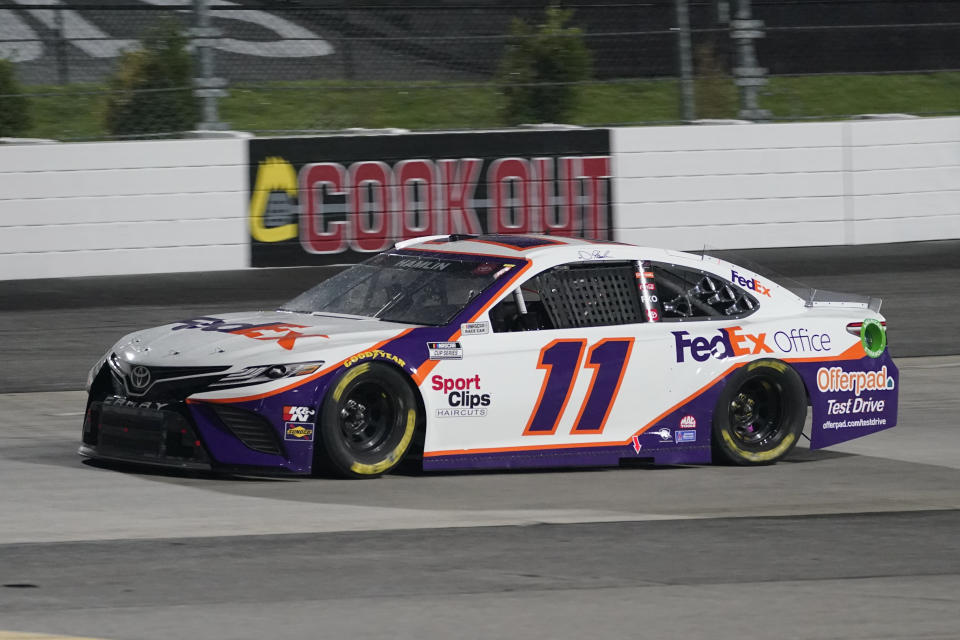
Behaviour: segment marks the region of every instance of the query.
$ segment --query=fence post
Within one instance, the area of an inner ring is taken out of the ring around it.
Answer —
[[[752,20],[750,0],[737,0],[737,7],[735,19],[731,21],[731,37],[735,41],[737,65],[733,70],[735,82],[739,89],[740,99],[739,117],[745,120],[760,121],[770,119],[770,112],[759,108],[757,97],[759,88],[767,83],[766,75],[767,69],[758,66],[753,40],[765,37],[763,20]]]
[[[63,85],[69,83],[69,71],[66,48],[67,46],[65,31],[63,9],[57,9],[55,12],[56,38],[55,50],[56,52],[58,84]]]
[[[678,54],[680,70],[680,90],[681,116],[684,121],[691,121],[695,119],[695,104],[692,51],[688,5],[686,0],[674,0]]]
[[[350,9],[350,0],[342,0],[340,8],[343,18],[341,22],[343,26],[341,30],[342,38],[344,77],[348,80],[353,80],[355,77],[355,66],[352,42],[353,38],[353,24],[351,20],[352,16]]]
[[[199,77],[194,78],[194,95],[202,100],[202,122],[197,126],[201,130],[224,130],[229,128],[228,124],[220,121],[218,110],[218,99],[228,95],[226,89],[227,79],[215,77],[214,52],[212,41],[222,35],[219,29],[212,27],[208,0],[193,0],[195,27],[189,31],[195,49],[199,68]]]

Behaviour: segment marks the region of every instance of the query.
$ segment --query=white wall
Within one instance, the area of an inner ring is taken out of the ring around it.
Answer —
[[[247,143],[244,139],[197,140],[0,146],[0,280],[11,279],[229,269],[245,268],[250,262],[246,227]]]
[[[685,249],[855,244],[960,238],[960,118],[929,118],[910,120],[624,128],[612,130],[616,239],[639,244]]]
[[[625,242],[682,249],[854,244],[960,238],[960,117],[905,120],[780,124],[618,128],[611,130],[615,237]],[[249,266],[247,150],[246,139],[30,145],[0,145],[0,280],[73,276],[237,269]]]

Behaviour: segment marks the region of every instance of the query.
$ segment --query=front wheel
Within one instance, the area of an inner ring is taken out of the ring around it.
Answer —
[[[757,465],[772,464],[787,455],[796,444],[803,430],[807,405],[804,385],[797,372],[784,363],[776,360],[759,360],[745,365],[734,373],[718,399],[713,418],[713,447],[715,456],[722,460],[740,465]]]
[[[415,393],[404,375],[390,366],[378,363],[362,363],[351,368],[341,375],[328,393],[320,412],[319,441],[315,444],[314,471],[329,472],[343,477],[362,478],[377,477],[389,471],[399,464],[410,447],[416,429],[418,409]]]

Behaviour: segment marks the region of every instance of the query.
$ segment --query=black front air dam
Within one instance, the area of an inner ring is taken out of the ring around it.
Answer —
[[[189,469],[211,469],[210,460],[189,418],[175,409],[134,406],[130,406],[94,401],[89,405],[84,422],[82,444],[78,453],[93,458]]]

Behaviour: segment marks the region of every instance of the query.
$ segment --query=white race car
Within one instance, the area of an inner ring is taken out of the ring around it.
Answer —
[[[710,463],[768,464],[785,457],[802,435],[808,406],[812,406],[811,448],[819,448],[892,427],[896,424],[898,372],[886,348],[885,324],[877,300],[834,294],[800,295],[752,271],[709,256],[560,237],[446,235],[406,241],[323,282],[274,311],[196,317],[125,336],[90,371],[81,453],[95,458],[242,472],[331,473],[351,477],[377,476],[393,469],[407,454],[420,456],[425,470],[610,465],[637,459],[660,464]]]

